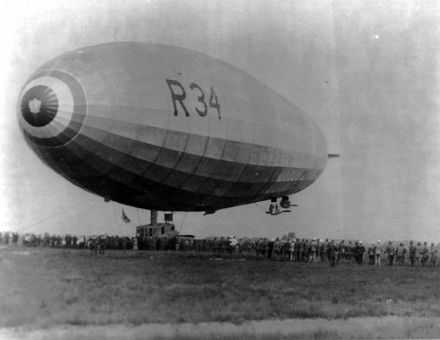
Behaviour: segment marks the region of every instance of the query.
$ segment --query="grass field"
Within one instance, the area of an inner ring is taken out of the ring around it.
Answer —
[[[440,268],[383,267],[361,266],[351,264],[331,268],[326,264],[312,264],[249,260],[220,260],[207,255],[203,256],[153,252],[107,252],[104,257],[98,257],[85,250],[31,249],[22,248],[1,248],[0,253],[0,327],[12,327],[47,328],[65,325],[140,325],[146,323],[195,323],[215,321],[226,321],[236,324],[251,320],[305,318],[344,319],[355,317],[400,316],[440,318]]]

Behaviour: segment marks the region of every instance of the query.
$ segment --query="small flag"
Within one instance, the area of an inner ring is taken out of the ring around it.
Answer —
[[[125,213],[124,209],[122,209],[122,220],[126,223],[130,223],[131,221]]]

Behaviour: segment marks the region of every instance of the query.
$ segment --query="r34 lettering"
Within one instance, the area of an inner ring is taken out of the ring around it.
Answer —
[[[174,115],[177,116],[178,115],[177,102],[185,113],[186,116],[189,117],[189,113],[184,103],[186,96],[186,91],[179,81],[169,79],[165,79],[170,90],[174,111]],[[197,98],[198,102],[194,109],[201,117],[205,117],[208,113],[208,106],[206,102],[205,94],[200,86],[193,82],[189,86],[190,90],[197,92]],[[211,86],[210,91],[209,99],[208,103],[210,108],[216,109],[218,117],[218,119],[221,119],[220,109],[220,105],[217,96],[214,90]]]

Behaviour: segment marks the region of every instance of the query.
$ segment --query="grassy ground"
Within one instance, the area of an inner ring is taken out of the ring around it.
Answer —
[[[63,325],[106,325],[115,324],[138,325],[145,323],[171,323],[217,321],[227,321],[237,324],[250,320],[302,318],[344,319],[352,317],[369,317],[390,315],[435,318],[440,316],[440,268],[382,267],[347,265],[331,268],[324,264],[311,264],[247,260],[220,260],[204,256],[191,256],[146,252],[131,253],[109,252],[103,257],[97,257],[84,250],[71,250],[11,248],[2,248],[0,252],[0,327],[15,327],[19,326],[45,328]]]
[[[431,339],[438,339],[440,334],[440,324],[437,318],[387,316],[379,318],[371,317],[328,320],[324,319],[292,319],[280,321],[270,320],[247,322],[237,325],[231,323],[217,322],[193,324],[189,323],[169,324],[144,324],[137,326],[116,325],[102,326],[65,326],[46,329],[0,329],[0,339],[57,339],[74,340],[79,339],[100,340],[106,338],[118,340],[125,339],[150,339],[159,340],[164,339],[195,340],[222,339],[226,340],[245,339],[297,340],[312,339],[369,339],[373,338],[390,339],[406,339],[411,338],[420,339],[424,338]]]

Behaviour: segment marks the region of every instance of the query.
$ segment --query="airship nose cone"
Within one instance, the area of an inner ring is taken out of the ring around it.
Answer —
[[[61,71],[56,70],[53,70],[32,76],[21,92],[18,103],[18,112],[19,124],[28,141],[40,146],[49,147],[64,145],[73,139],[79,132],[83,124],[87,110],[85,94],[81,85],[77,79],[71,75]]]
[[[25,121],[35,127],[43,127],[49,124],[55,117],[57,113],[59,105],[58,104],[58,98],[53,89],[43,85],[36,85],[27,90],[22,97],[21,102],[21,112]]]

